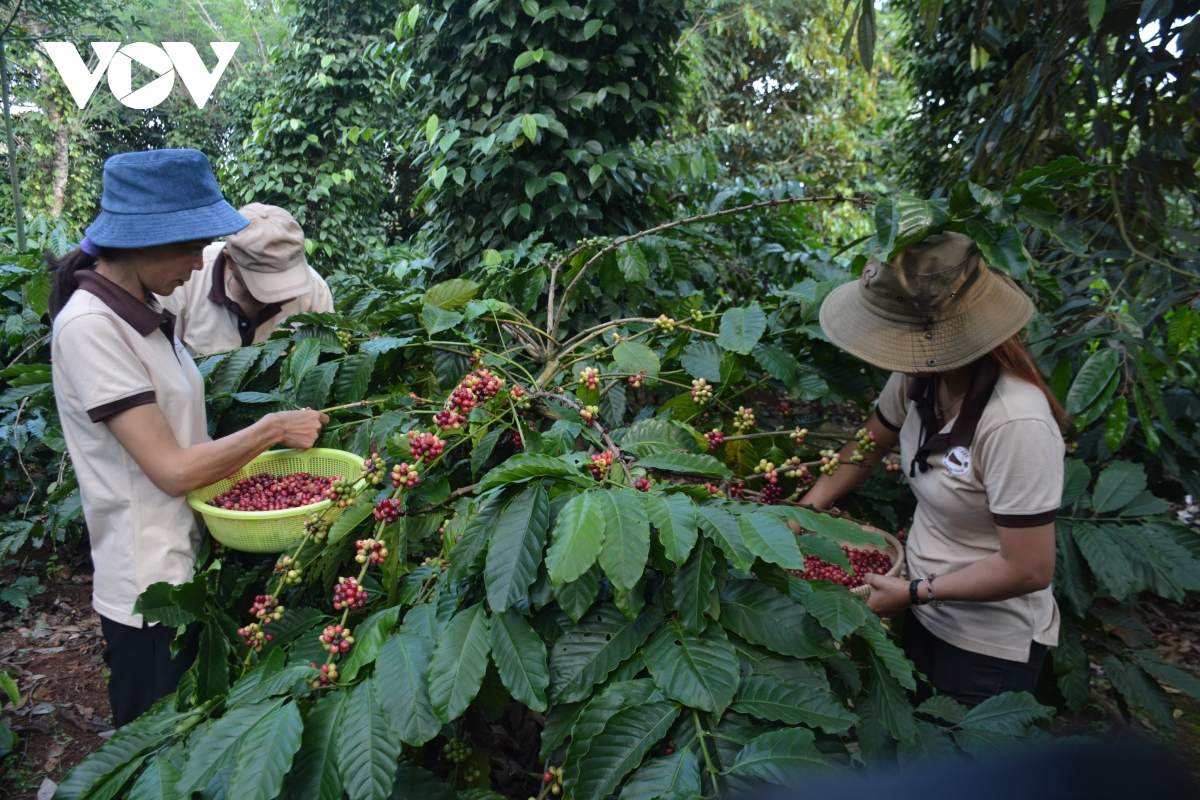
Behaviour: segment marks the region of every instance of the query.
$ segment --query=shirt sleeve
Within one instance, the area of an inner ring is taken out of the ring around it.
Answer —
[[[146,367],[111,320],[96,314],[86,314],[71,320],[57,332],[59,359],[67,362],[59,365],[92,422],[100,422],[125,409],[156,402],[154,387]]]
[[[1053,522],[1061,505],[1064,476],[1064,445],[1060,432],[1043,419],[1014,419],[999,426],[977,445],[975,455],[995,524],[1006,527],[1032,527]]]
[[[906,379],[903,374],[897,372],[892,374],[880,394],[876,408],[876,413],[882,425],[892,431],[899,433],[907,416]]]

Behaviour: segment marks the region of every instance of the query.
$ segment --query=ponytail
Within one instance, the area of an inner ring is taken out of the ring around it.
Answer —
[[[98,258],[102,256],[111,261],[116,253],[89,243],[86,250],[82,246],[68,253],[61,258],[56,258],[48,250],[44,255],[44,259],[51,273],[51,286],[49,298],[49,312],[52,321],[61,311],[78,287],[75,273],[80,270],[93,269],[96,265]]]

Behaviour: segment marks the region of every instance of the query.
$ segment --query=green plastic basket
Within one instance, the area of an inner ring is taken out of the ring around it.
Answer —
[[[206,503],[229,488],[239,479],[265,472],[275,475],[286,475],[303,472],[324,477],[354,478],[361,474],[363,459],[352,453],[332,449],[314,448],[305,451],[287,450],[268,451],[255,458],[234,475],[188,494],[187,499],[189,506],[202,515],[209,531],[215,540],[228,547],[245,552],[262,553],[282,552],[302,538],[304,521],[314,512],[326,510],[332,503],[328,500],[286,510],[251,512],[220,509]],[[335,508],[325,516],[331,522],[342,514],[343,509]]]

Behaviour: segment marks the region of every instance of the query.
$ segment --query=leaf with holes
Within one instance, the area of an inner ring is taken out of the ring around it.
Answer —
[[[581,621],[566,631],[552,647],[549,663],[550,682],[549,700],[554,704],[577,702],[590,696],[592,687],[606,679],[612,671],[633,654],[659,625],[661,619],[653,610],[646,610],[633,621],[629,621],[612,603],[606,603],[587,613]]]
[[[490,636],[492,656],[504,685],[516,700],[535,711],[544,712],[547,707],[545,691],[549,683],[549,677],[545,646],[522,615],[511,609],[505,613],[494,616],[491,623]]]
[[[698,635],[685,630],[678,621],[670,621],[653,637],[644,650],[645,662],[657,687],[670,698],[690,707],[712,712],[719,717],[732,701],[738,682],[738,660],[736,652],[721,628],[713,623]]]
[[[478,603],[459,612],[452,618],[439,638],[432,657],[429,670],[429,692],[435,714],[444,724],[459,717],[479,692],[487,667],[490,647],[488,618],[482,604]]]
[[[532,484],[511,500],[497,518],[487,555],[484,576],[490,605],[496,613],[502,613],[526,597],[530,586],[536,578],[545,542],[549,516],[549,503],[546,489],[539,484]]]

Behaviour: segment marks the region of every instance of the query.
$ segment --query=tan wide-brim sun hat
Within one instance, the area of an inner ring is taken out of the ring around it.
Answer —
[[[835,345],[864,361],[890,371],[912,374],[944,372],[972,363],[1024,328],[1034,310],[1032,302],[1010,278],[984,264],[978,247],[965,234],[947,233],[931,236],[901,252],[889,263],[873,258],[865,265],[861,279],[837,287],[822,303],[819,317],[822,330]]]
[[[239,213],[250,221],[249,225],[235,234],[226,237],[226,253],[237,267],[246,287],[254,298],[264,303],[282,302],[307,295],[312,289],[313,279],[305,254],[303,229],[289,213],[280,207],[258,203],[252,203],[240,208]]]

